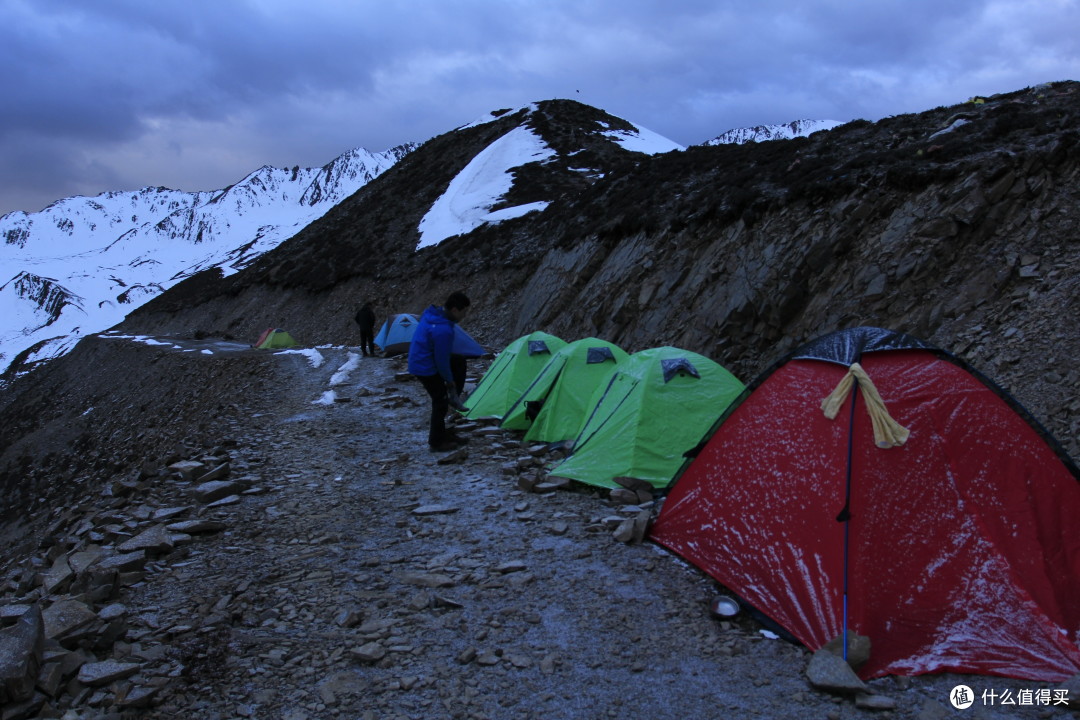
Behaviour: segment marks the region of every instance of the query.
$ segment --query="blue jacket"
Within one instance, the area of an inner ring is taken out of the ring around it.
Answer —
[[[453,377],[450,364],[450,358],[454,335],[454,322],[447,317],[444,308],[432,305],[423,313],[414,333],[410,346],[408,361],[408,373],[417,376],[430,376],[438,374],[448,383],[453,383]]]

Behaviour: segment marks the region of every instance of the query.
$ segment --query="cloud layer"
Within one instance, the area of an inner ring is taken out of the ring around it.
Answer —
[[[0,0],[0,181],[0,212],[35,211],[60,197],[161,185],[189,191],[222,188],[263,164],[317,166],[356,146],[377,152],[405,142],[424,140],[469,122],[490,110],[558,97],[575,98],[638,123],[684,145],[702,142],[733,128],[801,119],[876,119],[1055,80],[1080,79],[1080,3],[1076,0],[878,0],[868,4],[837,0],[760,0],[752,5],[732,0],[690,0],[677,3],[601,0],[416,0],[408,3],[332,0],[186,0],[49,0]]]

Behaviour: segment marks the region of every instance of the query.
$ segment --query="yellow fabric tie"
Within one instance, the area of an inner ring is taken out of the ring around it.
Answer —
[[[850,392],[856,379],[863,391],[868,412],[871,418],[876,445],[883,449],[904,445],[911,432],[899,424],[890,416],[884,402],[866,372],[857,362],[849,367],[848,372],[829,396],[822,400],[821,406],[827,418],[831,420],[835,418]]]

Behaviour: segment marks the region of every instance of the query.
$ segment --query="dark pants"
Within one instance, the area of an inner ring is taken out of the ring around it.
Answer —
[[[455,389],[459,396],[463,393],[466,380],[467,368],[467,360],[464,356],[453,354],[450,357],[450,365],[455,385]]]
[[[375,348],[373,340],[374,334],[374,328],[361,328],[360,333],[360,345],[363,355],[375,355]]]
[[[447,434],[445,423],[445,418],[449,408],[449,403],[445,381],[439,374],[428,376],[417,376],[430,396],[432,403],[428,443],[432,445],[439,445],[445,441]]]

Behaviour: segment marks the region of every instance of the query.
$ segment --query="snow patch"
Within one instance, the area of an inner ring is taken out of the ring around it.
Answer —
[[[292,349],[275,352],[276,355],[287,354],[299,354],[307,357],[313,368],[319,368],[325,362],[325,358],[317,349]]]
[[[359,367],[360,357],[357,353],[349,352],[347,361],[334,373],[328,384],[332,387],[348,382],[351,372]]]
[[[491,211],[492,207],[498,203],[510,189],[513,183],[512,170],[527,164],[548,159],[556,154],[543,140],[528,128],[518,126],[481,151],[450,183],[443,195],[438,198],[419,224],[420,240],[416,249],[437,245],[447,238],[467,233],[487,223],[495,223],[545,208],[548,203],[536,203]]]
[[[684,147],[648,129],[635,125],[636,133],[623,130],[610,130],[603,133],[605,137],[616,142],[626,150],[651,155],[685,150]]]
[[[312,402],[312,404],[328,406],[333,405],[336,401],[337,396],[335,390],[328,390],[323,392],[319,398]]]

